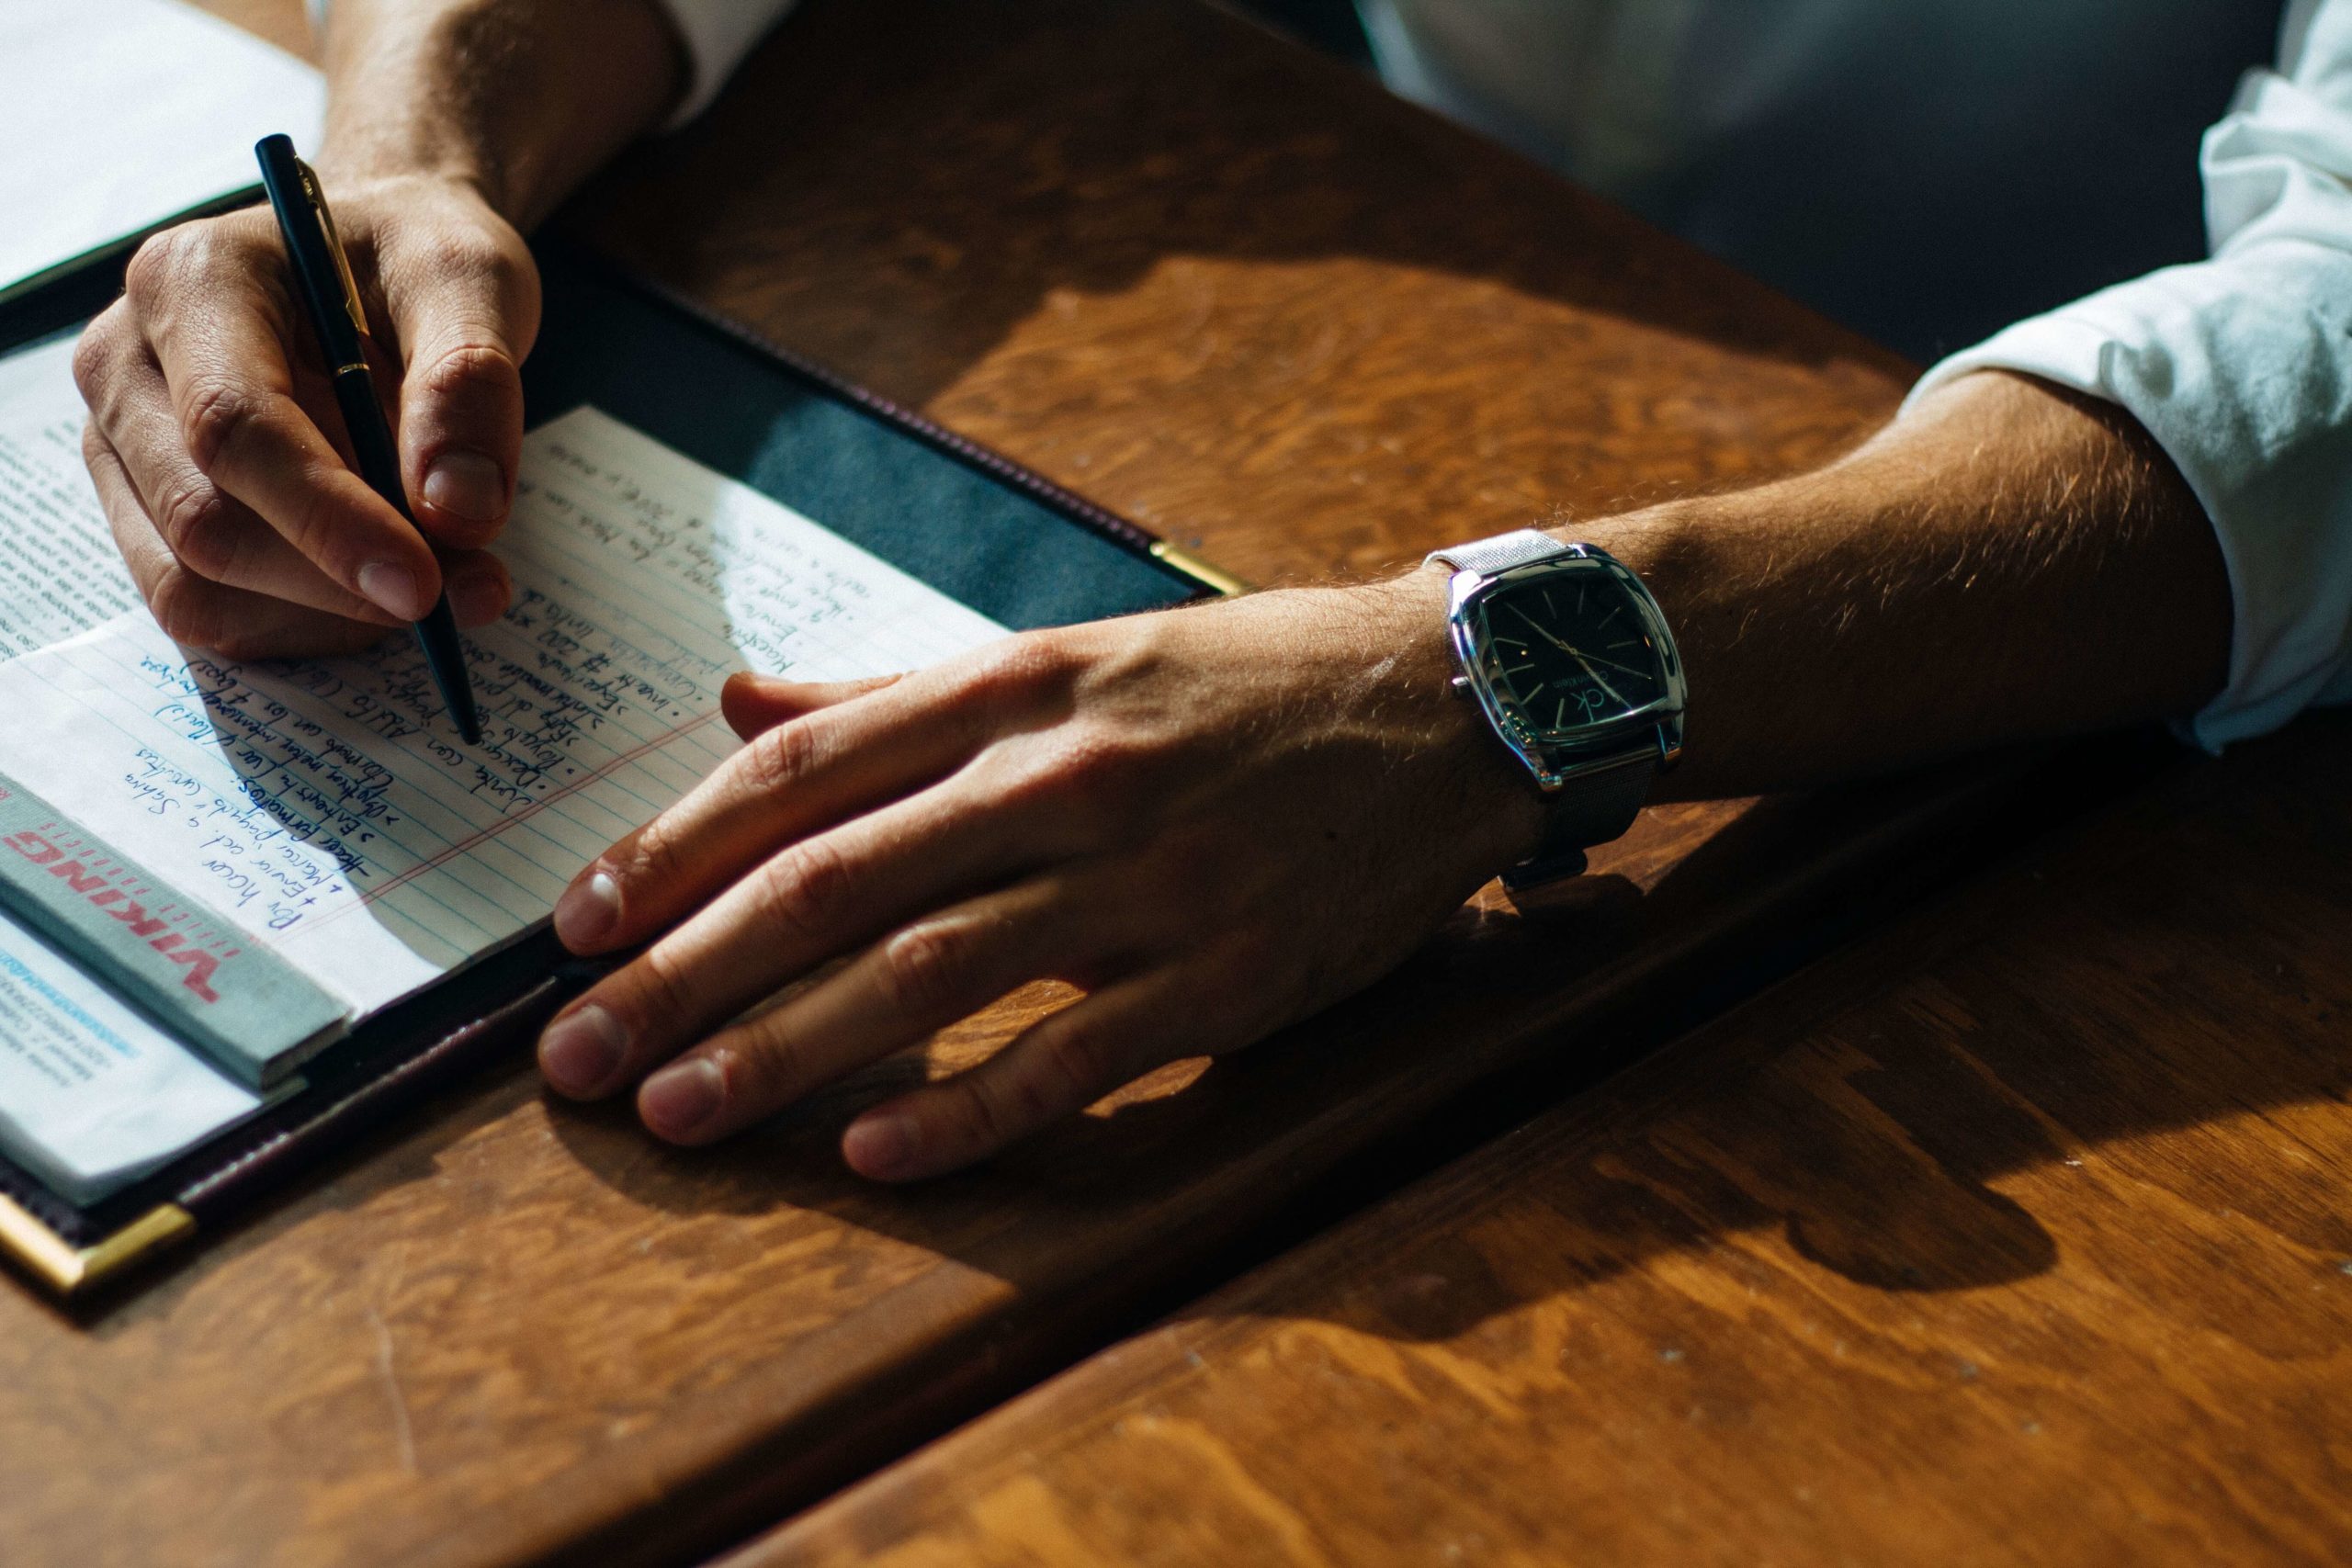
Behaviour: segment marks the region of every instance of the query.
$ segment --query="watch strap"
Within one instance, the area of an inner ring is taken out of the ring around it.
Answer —
[[[1656,752],[1646,752],[1566,782],[1547,800],[1544,835],[1534,854],[1503,872],[1504,886],[1515,891],[1581,874],[1586,867],[1586,849],[1623,837],[1638,817],[1659,769]]]
[[[1535,529],[1522,529],[1430,552],[1423,563],[1441,562],[1460,570],[1490,577],[1512,569],[1577,553],[1575,547]]]

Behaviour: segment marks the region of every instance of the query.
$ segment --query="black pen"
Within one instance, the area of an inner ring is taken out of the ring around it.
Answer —
[[[322,346],[360,477],[404,518],[414,524],[400,476],[395,446],[384,418],[366,355],[367,321],[357,289],[315,173],[297,156],[290,138],[281,134],[266,137],[254,146],[265,186],[276,215],[309,318]],[[454,617],[445,591],[413,629],[445,705],[467,744],[479,744],[481,729]]]

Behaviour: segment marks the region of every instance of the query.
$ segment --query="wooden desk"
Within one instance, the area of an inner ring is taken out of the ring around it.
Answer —
[[[2313,1563],[2352,1561],[2352,1043],[2350,718],[2331,715],[2196,770],[1781,987],[1623,1076],[813,1512],[725,1566],[808,1564],[1555,1562]]]
[[[1548,1055],[1589,1073],[1736,960],[1766,951],[1807,914],[1914,863],[1986,794],[1975,777],[1819,799],[1663,810],[1604,860],[1573,916],[1546,926],[1486,901],[1376,994],[1164,1098],[1130,1100],[969,1177],[899,1193],[848,1179],[831,1146],[857,1085],[722,1151],[664,1151],[616,1111],[549,1104],[520,1054],[140,1290],[82,1319],[0,1291],[0,1538],[8,1563],[622,1563],[729,1545],[1223,1276],[1342,1191],[1384,1191],[1416,1170],[1389,1139],[1510,1065]],[[633,155],[570,220],[672,283],[1265,581],[1404,563],[1439,541],[1773,472],[1826,457],[1894,407],[1906,367],[1642,226],[1231,17],[1175,0],[977,7],[958,0],[812,0],[704,125]],[[1019,1003],[936,1048],[968,1055],[1025,1016]],[[295,0],[238,0],[248,20],[293,37]]]

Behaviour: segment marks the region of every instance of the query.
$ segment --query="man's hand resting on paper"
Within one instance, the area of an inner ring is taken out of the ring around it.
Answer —
[[[1470,705],[1451,697],[1442,641],[1444,576],[1430,570],[1373,589],[1302,590],[1014,637],[935,669],[854,687],[820,687],[740,676],[726,690],[726,715],[748,744],[684,801],[599,857],[558,906],[558,934],[582,953],[654,944],[571,1007],[542,1038],[543,1070],[563,1093],[594,1098],[637,1084],[641,1116],[662,1137],[695,1145],[726,1136],[863,1064],[904,1048],[1034,979],[1065,979],[1089,992],[973,1070],[869,1111],[846,1134],[844,1154],[861,1173],[893,1179],[951,1170],[1069,1113],[1164,1061],[1240,1047],[1359,988],[1390,967],[1536,835],[1538,802]],[[838,972],[749,1022],[730,1018],[828,960],[855,953]]]

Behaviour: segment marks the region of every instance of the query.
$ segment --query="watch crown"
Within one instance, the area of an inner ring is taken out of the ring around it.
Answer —
[[[1471,693],[1471,682],[1466,675],[1458,674],[1452,677],[1449,682],[1450,691],[1457,697],[1467,697]]]

